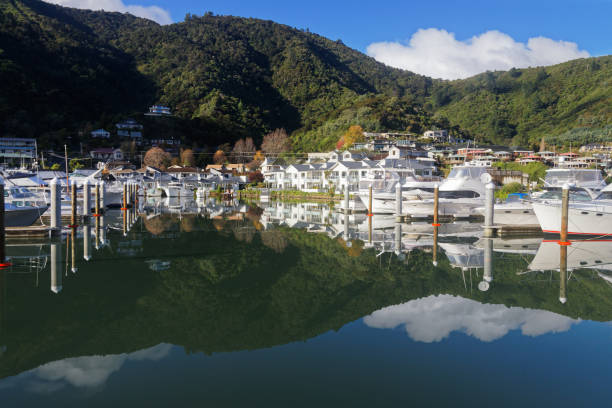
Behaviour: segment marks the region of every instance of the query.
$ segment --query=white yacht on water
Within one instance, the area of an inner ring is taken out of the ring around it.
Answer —
[[[597,196],[598,192],[606,186],[605,182],[599,170],[595,169],[554,168],[546,171],[544,182],[543,192],[533,194],[535,200],[543,200],[547,202],[560,203],[562,186],[568,184],[572,186],[570,193],[570,200],[578,202],[590,201]],[[538,220],[532,206],[533,199],[522,195],[510,195],[506,201],[495,205],[494,214],[494,222],[498,225],[539,225]],[[475,210],[484,215],[485,207],[480,207]]]
[[[433,197],[433,191],[436,184],[440,184],[441,180],[439,176],[434,175],[435,166],[424,165],[415,160],[405,159],[384,159],[375,168],[369,171],[370,176],[360,181],[359,186],[359,197],[367,209],[369,209],[369,187],[372,186],[372,212],[378,214],[391,214],[395,212],[396,192],[397,184],[401,186],[402,204],[410,201]]]
[[[612,236],[612,184],[604,188],[594,200],[576,201],[570,202],[569,206],[568,225],[568,234],[573,235],[584,235],[606,237]],[[532,203],[533,208],[543,232],[548,233],[560,233],[561,227],[561,203],[559,199],[553,201],[542,198]]]
[[[491,177],[489,173],[489,167],[467,163],[453,167],[449,175],[439,187],[439,215],[452,215],[456,217],[467,217],[474,214],[474,209],[483,205],[484,203],[486,184],[491,181]],[[428,199],[414,200],[407,203],[403,204],[402,211],[413,216],[433,216],[433,198]]]

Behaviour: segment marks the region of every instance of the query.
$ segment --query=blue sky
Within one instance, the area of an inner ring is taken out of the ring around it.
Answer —
[[[307,2],[292,2],[276,0],[243,1],[221,0],[198,1],[194,0],[124,0],[125,4],[157,5],[168,10],[174,21],[181,21],[186,13],[203,14],[206,10],[215,13],[269,19],[299,28],[308,28],[312,31],[333,39],[341,38],[347,45],[362,51],[372,42],[406,40],[419,28],[439,28],[456,33],[458,39],[465,39],[489,30],[499,30],[512,36],[515,40],[525,42],[529,37],[543,36],[558,40],[573,41],[593,55],[612,54],[612,0],[526,0],[451,1],[447,0],[429,1],[333,1],[312,0]]]
[[[207,11],[217,14],[262,18],[300,28],[305,28],[334,40],[341,39],[345,44],[368,54],[387,64],[416,71],[428,71],[428,67],[446,63],[443,54],[456,56],[446,66],[423,73],[440,77],[464,77],[479,70],[552,64],[579,57],[612,54],[612,0],[513,0],[469,0],[389,1],[383,2],[355,0],[347,1],[312,0],[308,2],[292,2],[276,0],[245,1],[239,0],[46,0],[51,2],[74,7],[126,11],[150,17],[163,22],[182,21],[186,13],[201,15]],[[485,36],[477,47],[464,47],[472,44],[473,39],[492,32],[496,35]],[[417,32],[427,29],[438,30],[420,32],[417,45],[407,46]],[[530,44],[528,40],[541,37],[552,40],[547,43]],[[426,49],[439,48],[438,54],[433,55]],[[506,44],[495,49],[494,44],[499,42]],[[505,58],[494,58],[503,53]]]

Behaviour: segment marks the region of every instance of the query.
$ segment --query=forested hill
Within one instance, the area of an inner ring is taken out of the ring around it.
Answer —
[[[443,83],[436,87],[431,101],[437,115],[447,117],[451,122],[493,142],[503,142],[513,139],[520,144],[537,144],[543,138],[547,141],[583,143],[608,140],[612,142],[612,56],[580,59],[549,67],[526,69],[512,69],[506,72],[487,72],[468,79]]]
[[[571,62],[580,65],[595,60],[598,82],[583,68],[557,74],[554,67],[544,69],[546,78],[537,70],[523,70],[493,74],[464,81],[445,82],[389,67],[336,41],[269,21],[207,14],[201,17],[187,16],[184,22],[165,26],[125,14],[69,9],[34,0],[1,0],[0,8],[0,132],[4,135],[40,137],[42,144],[63,143],[71,135],[73,144],[79,141],[78,131],[86,132],[98,127],[112,128],[114,121],[130,116],[143,121],[147,135],[160,131],[184,138],[188,142],[212,146],[247,136],[260,140],[263,134],[279,126],[291,131],[295,150],[329,149],[350,124],[358,124],[369,131],[402,130],[421,132],[431,126],[448,127],[470,133],[482,140],[537,140],[543,133],[610,123],[610,110],[605,108],[605,98],[610,96],[610,84],[600,79],[611,78],[609,58]],[[148,121],[139,115],[155,102],[169,105],[177,116],[162,124]],[[565,96],[565,82],[581,92],[578,101]],[[537,79],[530,90],[523,82],[535,75]],[[512,82],[510,88],[499,85]],[[530,109],[532,101],[538,109]]]

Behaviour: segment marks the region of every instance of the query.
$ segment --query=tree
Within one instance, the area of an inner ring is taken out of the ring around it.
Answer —
[[[213,162],[216,164],[221,164],[225,163],[227,159],[223,150],[217,150],[214,155],[213,158]]]
[[[195,164],[195,157],[194,153],[192,149],[181,149],[180,156],[180,160],[182,165],[184,166],[193,167]]]
[[[351,147],[354,143],[359,142],[364,140],[364,136],[362,127],[358,125],[352,125],[342,137],[339,141],[337,145],[338,148],[343,148],[347,149]]]
[[[69,168],[73,171],[77,170],[84,167],[84,166],[80,161],[79,159],[74,158],[69,161]]]
[[[247,175],[249,183],[254,184],[256,184],[264,181],[264,177],[262,173],[259,171],[252,171]]]
[[[285,129],[281,128],[282,129],[276,129],[272,132],[265,135],[262,143],[261,148],[265,153],[270,154],[277,154],[287,152],[291,149],[291,142],[289,138]]]
[[[252,170],[255,170],[260,167],[263,162],[265,158],[261,150],[258,150],[254,155],[252,161],[247,164],[247,167]]]
[[[171,155],[162,149],[158,147],[151,147],[146,153],[143,161],[146,166],[156,167],[157,168],[164,169],[168,166],[171,161]]]
[[[236,142],[232,151],[233,160],[239,163],[243,163],[247,162],[249,157],[250,157],[255,153],[256,149],[255,145],[251,137],[245,139],[241,139]]]
[[[245,140],[243,139],[239,139],[234,145],[233,150],[232,148],[232,153],[231,157],[233,162],[242,162],[241,159],[241,155],[245,148]]]

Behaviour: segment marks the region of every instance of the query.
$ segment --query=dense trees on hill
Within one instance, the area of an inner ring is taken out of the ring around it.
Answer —
[[[111,126],[118,120],[131,116],[144,123],[146,136],[172,136],[213,149],[223,143],[251,137],[258,146],[264,135],[279,127],[288,130],[294,150],[330,149],[351,125],[359,125],[366,131],[398,130],[420,133],[430,126],[444,127],[489,141],[529,143],[579,127],[595,130],[610,124],[612,114],[610,106],[612,66],[611,57],[573,61],[553,67],[486,73],[466,80],[440,81],[388,67],[336,41],[269,21],[208,14],[201,17],[188,15],[182,23],[164,26],[126,14],[67,9],[35,0],[14,0],[0,3],[0,131],[5,135],[38,136],[43,146],[71,141],[75,144],[91,129]],[[147,118],[137,115],[153,103],[168,104],[173,110],[175,118]]]

